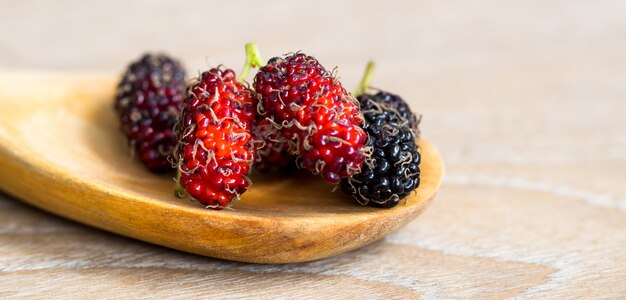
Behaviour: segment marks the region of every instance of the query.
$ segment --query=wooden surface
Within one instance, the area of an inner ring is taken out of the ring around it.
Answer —
[[[319,177],[305,172],[287,175],[251,174],[253,185],[231,209],[220,211],[210,210],[188,199],[174,197],[174,173],[154,175],[132,157],[111,105],[116,87],[117,76],[70,72],[15,71],[0,74],[0,129],[0,189],[35,206],[75,221],[141,240],[215,258],[258,263],[286,263],[310,261],[350,251],[376,241],[414,219],[433,199],[441,182],[444,164],[434,147],[425,138],[420,141],[422,159],[419,189],[394,208],[383,210],[356,205],[352,199],[340,192],[333,192],[334,186],[326,183]]]
[[[106,70],[120,72],[124,64],[145,49],[163,49],[184,58],[191,71],[220,63],[241,66],[243,44],[254,39],[265,56],[301,49],[314,54],[327,66],[340,65],[339,74],[346,85],[356,85],[365,62],[372,57],[379,63],[373,84],[398,92],[411,102],[412,107],[424,114],[422,130],[439,148],[448,165],[440,195],[420,217],[381,241],[349,253],[310,263],[282,265],[257,265],[209,259],[146,244],[82,226],[40,211],[5,196],[0,201],[0,298],[37,296],[170,298],[209,297],[319,298],[323,297],[374,298],[480,298],[623,299],[626,295],[626,84],[626,1],[541,1],[424,1],[343,3],[287,0],[270,5],[233,2],[208,3],[190,2],[182,9],[176,1],[148,4],[107,1],[99,4],[63,1],[5,2],[0,12],[0,65],[11,67]]]

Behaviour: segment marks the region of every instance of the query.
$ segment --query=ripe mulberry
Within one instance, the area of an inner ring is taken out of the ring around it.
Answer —
[[[117,88],[115,100],[115,109],[118,114],[123,132],[128,136],[132,150],[151,171],[156,172],[171,170],[171,165],[167,159],[176,145],[176,138],[172,129],[180,112],[179,106],[185,94],[185,73],[183,67],[175,60],[163,54],[147,54],[129,66]]]
[[[420,181],[419,177],[420,173],[419,165],[421,158],[415,139],[414,131],[409,127],[409,121],[403,118],[398,110],[370,99],[366,99],[360,104],[365,117],[365,129],[369,136],[368,145],[374,148],[372,155],[364,164],[361,172],[341,181],[341,188],[347,194],[354,197],[360,204],[378,207],[394,207],[402,199],[419,186]]]

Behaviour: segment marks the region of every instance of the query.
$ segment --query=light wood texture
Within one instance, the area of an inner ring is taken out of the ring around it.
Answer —
[[[191,72],[221,63],[237,67],[243,62],[242,44],[256,40],[264,57],[300,49],[314,54],[327,66],[339,66],[339,75],[348,87],[355,86],[367,60],[375,58],[378,64],[373,84],[397,92],[423,115],[422,132],[438,147],[446,161],[446,176],[437,199],[415,220],[380,241],[347,253],[314,262],[282,265],[261,265],[229,262],[191,255],[86,227],[40,211],[7,196],[0,198],[0,297],[131,298],[258,298],[460,299],[624,299],[626,294],[626,85],[626,2],[622,0],[590,1],[555,0],[397,1],[282,1],[265,2],[211,1],[141,2],[114,0],[99,3],[63,0],[6,2],[0,11],[0,65],[10,67],[98,70],[121,73],[122,66],[146,49],[162,49],[183,58]],[[221,30],[209,30],[217,23]]]
[[[377,240],[415,218],[433,198],[442,180],[443,164],[439,155],[427,140],[420,141],[422,155],[420,187],[406,198],[406,202],[391,209],[364,208],[340,192],[332,192],[334,187],[319,178],[305,173],[286,176],[252,175],[253,185],[230,210],[218,211],[207,209],[187,199],[174,197],[173,175],[153,175],[131,157],[112,107],[117,77],[82,74],[13,71],[0,74],[0,104],[4,109],[0,116],[0,188],[33,205],[62,216],[103,229],[145,241],[211,257],[257,263],[285,263],[315,260],[352,250]]]

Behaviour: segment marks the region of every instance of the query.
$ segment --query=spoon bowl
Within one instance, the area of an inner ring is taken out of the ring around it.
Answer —
[[[144,241],[206,256],[238,261],[261,263],[281,263],[310,261],[349,251],[378,240],[416,217],[434,197],[441,181],[443,170],[441,157],[432,145],[423,138],[420,142],[422,154],[421,186],[395,208],[379,209],[361,206],[319,178],[302,172],[291,174],[252,174],[253,185],[230,210],[217,211],[206,209],[188,199],[175,198],[173,173],[159,175],[148,172],[139,161],[132,157],[126,141],[120,130],[113,108],[113,100],[117,77],[113,75],[73,72],[18,71],[0,71],[0,189],[32,205],[57,215],[112,232]]]

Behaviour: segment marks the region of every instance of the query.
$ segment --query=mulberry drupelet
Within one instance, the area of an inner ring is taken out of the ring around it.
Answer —
[[[254,163],[254,168],[262,172],[266,172],[274,170],[279,170],[284,172],[291,171],[296,169],[296,157],[289,152],[289,145],[278,131],[276,131],[271,123],[264,119],[258,121],[254,131],[259,139],[263,141],[257,151],[257,156]]]
[[[407,103],[399,96],[385,91],[379,91],[375,94],[362,94],[357,96],[357,100],[362,104],[370,100],[380,104],[384,105],[388,108],[396,110],[400,116],[408,121],[408,126],[413,129],[417,134],[418,130],[419,120],[416,116],[411,110]]]

